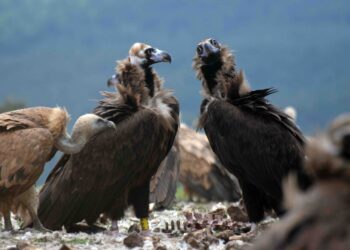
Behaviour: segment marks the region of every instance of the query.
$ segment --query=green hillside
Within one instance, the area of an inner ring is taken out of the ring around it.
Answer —
[[[166,86],[175,90],[181,104],[182,120],[189,124],[193,123],[198,114],[200,99],[200,84],[195,78],[191,65],[196,44],[205,37],[213,37],[228,45],[235,51],[239,67],[244,69],[247,77],[253,88],[275,87],[280,91],[272,97],[272,101],[282,107],[292,105],[299,109],[298,124],[307,133],[311,133],[338,114],[350,110],[350,5],[350,1],[302,0],[280,1],[239,0],[231,1],[180,1],[126,1],[104,0],[97,1],[77,0],[0,0],[0,103],[8,97],[23,100],[28,106],[41,105],[52,106],[59,105],[67,107],[74,119],[80,114],[91,111],[99,97],[99,91],[107,89],[106,82],[107,78],[114,73],[115,60],[124,58],[132,44],[137,41],[145,42],[170,52],[174,63],[154,66],[166,80]]]

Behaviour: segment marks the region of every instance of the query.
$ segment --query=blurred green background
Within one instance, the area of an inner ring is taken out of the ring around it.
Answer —
[[[178,1],[126,1],[104,0],[95,1],[81,0],[0,0],[0,104],[10,99],[31,106],[65,106],[72,115],[73,119],[82,114],[91,111],[100,97],[99,91],[107,90],[106,81],[114,72],[115,61],[126,57],[130,46],[136,41],[145,42],[167,51],[173,56],[173,64],[155,65],[156,70],[165,78],[167,87],[174,89],[181,105],[182,120],[191,126],[199,113],[200,99],[200,83],[195,78],[191,66],[196,44],[204,38],[213,37],[228,45],[235,51],[238,67],[243,69],[253,89],[275,86],[280,91],[270,99],[281,107],[292,105],[298,109],[298,123],[305,133],[312,133],[323,126],[336,115],[350,109],[350,1],[320,0],[261,1],[257,0],[209,1],[210,0]]]

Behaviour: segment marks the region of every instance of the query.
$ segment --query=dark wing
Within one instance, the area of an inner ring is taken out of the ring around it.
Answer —
[[[292,120],[291,117],[281,110],[279,110],[276,106],[272,105],[265,99],[267,96],[277,92],[277,90],[273,88],[264,89],[252,91],[238,98],[228,101],[232,104],[248,111],[254,112],[255,115],[268,116],[272,117],[275,121],[279,123],[288,129],[299,141],[303,143],[305,142],[305,138]]]
[[[297,136],[284,126],[282,122],[278,120],[273,116],[260,109],[256,110],[236,106],[224,101],[216,100],[209,104],[204,124],[204,128],[212,148],[219,158],[223,165],[229,169],[236,176],[240,179],[244,177],[254,181],[258,188],[265,192],[273,197],[281,197],[281,180],[290,170],[295,169],[299,170],[302,165],[302,161],[304,154],[302,144]],[[299,131],[293,124],[294,129]]]
[[[59,229],[64,225],[70,225],[85,219],[88,221],[93,221],[112,204],[116,197],[121,196],[121,193],[134,177],[144,170],[156,163],[159,164],[165,156],[165,153],[160,160],[159,151],[163,150],[168,147],[168,138],[164,139],[164,130],[157,114],[147,109],[143,109],[134,113],[130,113],[130,116],[126,116],[117,123],[117,129],[105,131],[91,139],[80,153],[71,156],[67,159],[62,158],[59,165],[57,165],[40,193],[39,217],[46,227],[52,229]],[[121,118],[118,115],[116,119]]]
[[[163,161],[159,167],[155,175],[152,177],[150,187],[150,202],[155,204],[155,209],[162,208],[169,208],[174,200],[176,192],[180,166],[180,160],[179,147],[175,140],[175,142],[173,146],[167,156]]]

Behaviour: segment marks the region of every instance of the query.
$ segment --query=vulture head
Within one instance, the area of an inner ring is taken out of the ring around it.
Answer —
[[[171,57],[168,53],[157,48],[155,48],[147,44],[137,42],[132,45],[129,51],[129,55],[128,57],[130,62],[135,65],[139,65],[144,68],[147,68],[152,65],[158,63],[162,62],[166,62],[171,63]],[[118,82],[118,76],[119,75],[115,74],[110,78],[108,79],[107,84],[108,87],[115,86]]]
[[[138,64],[142,66],[148,66],[152,65],[156,63],[164,62],[168,62],[171,63],[171,56],[166,52],[159,49],[153,47],[144,43],[137,43],[133,44],[129,51],[129,58],[132,64]]]
[[[203,64],[212,64],[217,62],[221,58],[221,54],[222,46],[218,41],[212,38],[208,38],[200,42],[197,46],[196,50],[197,58],[198,56],[201,60]]]
[[[58,139],[56,143],[56,147],[63,152],[67,154],[74,154],[80,152],[85,145],[89,140],[90,138],[106,129],[112,128],[115,129],[116,127],[114,123],[98,116],[93,114],[86,114],[79,117],[75,123],[73,127],[72,135],[70,137],[66,132]]]
[[[85,136],[85,137],[89,138],[98,133],[108,128],[114,128],[115,130],[115,126],[114,122],[104,119],[94,114],[86,114],[81,116],[80,116],[75,123],[73,129],[73,135],[77,133],[82,135],[82,132]]]

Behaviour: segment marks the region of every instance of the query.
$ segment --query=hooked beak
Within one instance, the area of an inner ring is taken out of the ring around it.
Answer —
[[[110,121],[107,121],[107,127],[112,128],[116,130],[116,126],[114,122]]]
[[[108,87],[116,86],[118,82],[118,77],[115,73],[113,76],[112,74],[112,77],[108,79],[107,84]]]
[[[198,43],[197,50],[197,56],[201,59],[203,63],[208,65],[211,64],[216,63],[220,58],[220,48],[217,47],[212,45],[211,43],[206,41],[199,44]]]
[[[167,53],[167,52],[157,49],[155,49],[150,58],[152,64],[153,63],[166,62],[171,63],[171,58],[170,54]]]

